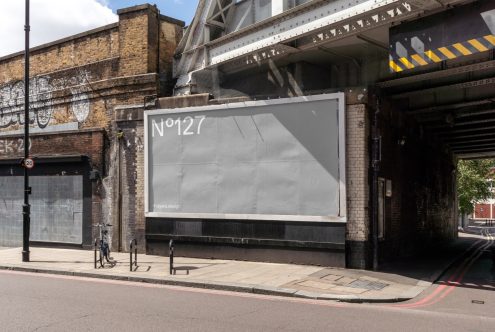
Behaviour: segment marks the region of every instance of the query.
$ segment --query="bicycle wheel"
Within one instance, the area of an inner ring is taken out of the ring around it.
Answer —
[[[109,256],[109,252],[108,248],[105,248],[104,253],[104,257],[106,261],[110,263]]]

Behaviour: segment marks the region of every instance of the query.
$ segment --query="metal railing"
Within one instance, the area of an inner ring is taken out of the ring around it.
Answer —
[[[137,249],[138,251],[137,244],[137,239],[134,239],[130,241],[129,253],[130,257],[130,270],[132,273],[134,265],[137,270],[138,265],[137,264]],[[134,251],[134,261],[133,258],[133,249]]]

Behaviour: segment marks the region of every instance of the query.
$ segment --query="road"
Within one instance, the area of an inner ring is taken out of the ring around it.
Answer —
[[[441,280],[418,298],[408,302],[396,304],[354,304],[208,290],[107,280],[4,271],[0,271],[0,331],[91,331],[95,330],[120,331],[309,331],[492,331],[495,327],[495,273],[488,250],[489,241],[483,240],[468,256],[450,269]]]

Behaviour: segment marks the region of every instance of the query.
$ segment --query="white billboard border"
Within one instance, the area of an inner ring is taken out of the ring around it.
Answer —
[[[250,220],[271,221],[315,222],[338,222],[345,223],[347,219],[346,214],[346,147],[345,136],[346,138],[345,109],[345,92],[339,92],[337,93],[316,95],[255,101],[250,101],[226,104],[192,107],[168,109],[161,109],[144,111],[144,168],[145,176],[144,193],[145,217],[158,218],[199,219],[205,220],[216,219]],[[288,215],[254,214],[230,214],[208,213],[179,213],[149,212],[149,191],[148,136],[148,117],[153,115],[211,111],[218,111],[249,107],[255,107],[284,104],[298,102],[306,102],[328,100],[334,100],[338,99],[338,123],[339,133],[338,137],[339,177],[339,216],[322,216]]]

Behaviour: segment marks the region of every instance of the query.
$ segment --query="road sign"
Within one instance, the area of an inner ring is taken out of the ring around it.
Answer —
[[[30,158],[26,158],[24,162],[24,166],[29,169],[32,169],[34,166],[34,160]]]

